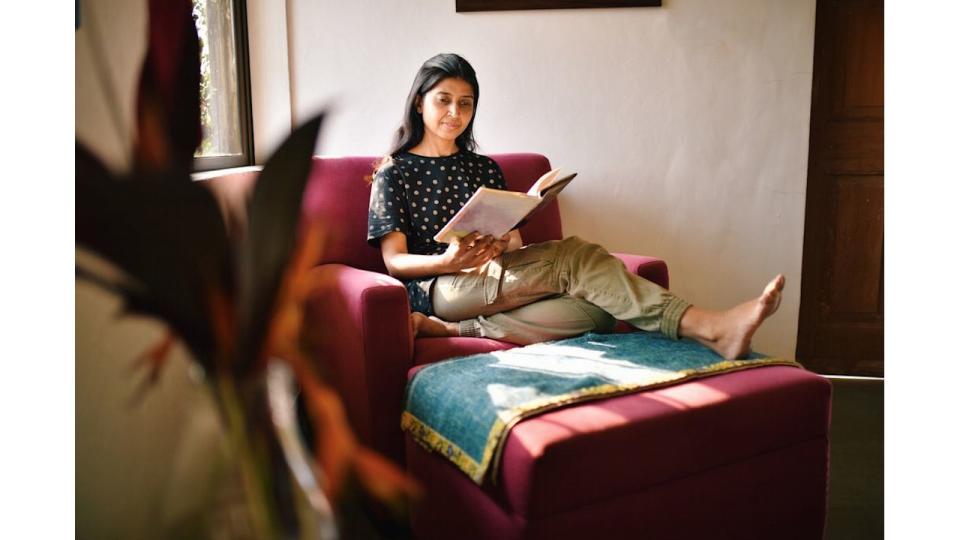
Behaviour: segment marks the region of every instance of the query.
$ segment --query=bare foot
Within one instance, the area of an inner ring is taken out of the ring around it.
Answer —
[[[459,326],[457,323],[447,322],[435,317],[428,317],[418,312],[412,312],[410,318],[412,330],[414,337],[452,337],[459,336]]]
[[[750,351],[750,344],[753,336],[762,323],[778,309],[786,278],[781,274],[769,282],[760,296],[724,311],[710,312],[693,307],[687,310],[681,320],[680,334],[693,338],[712,349],[725,359],[732,360],[747,355]]]

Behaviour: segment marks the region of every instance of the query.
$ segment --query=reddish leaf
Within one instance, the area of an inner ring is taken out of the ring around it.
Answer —
[[[218,204],[209,190],[190,180],[189,174],[171,172],[149,174],[142,171],[131,177],[113,177],[95,156],[78,142],[75,155],[76,170],[75,185],[76,194],[75,231],[77,244],[109,261],[126,275],[121,281],[77,268],[80,276],[121,294],[129,311],[151,315],[163,319],[194,353],[197,360],[210,368],[218,347],[219,337],[211,319],[217,306],[210,303],[218,296],[232,298],[235,287],[234,253],[229,241]]]
[[[192,14],[192,2],[188,0],[149,0],[149,27],[148,48],[141,72],[137,100],[137,139],[134,151],[137,170],[160,170],[171,168],[186,170],[190,168],[194,153],[202,138],[202,128],[200,120],[200,44]]]
[[[283,280],[294,260],[297,245],[302,239],[298,234],[301,218],[302,196],[313,165],[312,158],[323,117],[321,113],[300,126],[287,138],[267,161],[257,180],[248,205],[247,230],[239,249],[237,311],[238,336],[237,355],[237,370],[241,373],[261,365],[271,325],[278,308],[278,297]]]

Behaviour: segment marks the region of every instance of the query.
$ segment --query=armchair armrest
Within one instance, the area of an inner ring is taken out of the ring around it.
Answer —
[[[312,271],[312,288],[305,307],[306,324],[317,363],[341,394],[350,421],[360,441],[402,465],[403,448],[400,418],[407,372],[412,366],[413,339],[409,323],[409,306],[405,288],[399,281],[384,274],[359,269],[341,264],[321,264]]]
[[[656,283],[665,289],[669,289],[669,276],[667,264],[664,260],[653,257],[621,253],[611,253],[623,262],[629,271]]]

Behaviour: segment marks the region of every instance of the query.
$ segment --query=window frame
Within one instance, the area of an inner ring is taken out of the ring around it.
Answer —
[[[194,157],[193,166],[193,172],[201,172],[222,169],[249,166],[254,164],[254,152],[252,102],[251,97],[250,64],[247,17],[246,0],[232,0],[232,4],[234,24],[233,32],[235,42],[238,102],[239,109],[240,138],[241,154],[233,156],[218,156]]]

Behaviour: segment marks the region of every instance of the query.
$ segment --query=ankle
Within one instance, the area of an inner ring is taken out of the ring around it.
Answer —
[[[686,337],[701,341],[712,342],[716,341],[719,337],[715,327],[715,314],[706,310],[694,306],[690,306],[681,317],[678,329],[678,334],[682,337]]]
[[[482,337],[482,330],[479,322],[475,319],[471,319],[462,321],[458,323],[449,323],[454,326],[456,330],[456,335],[464,337]]]

